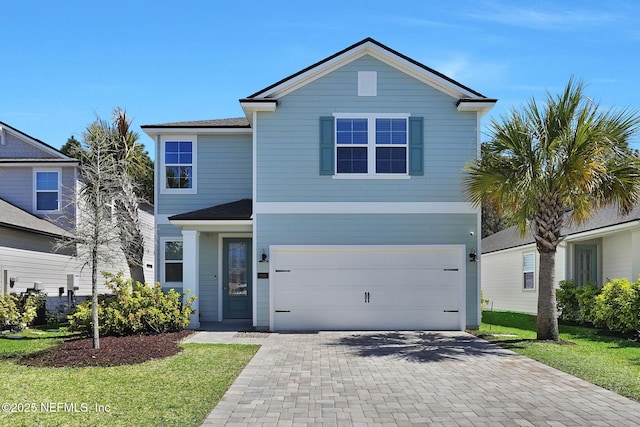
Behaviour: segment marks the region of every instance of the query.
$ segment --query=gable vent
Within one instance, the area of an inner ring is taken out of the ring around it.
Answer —
[[[377,96],[377,71],[358,71],[358,96]]]

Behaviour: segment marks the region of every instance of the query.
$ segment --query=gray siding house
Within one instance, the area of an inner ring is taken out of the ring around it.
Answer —
[[[156,184],[157,279],[166,287],[174,287],[198,296],[191,327],[198,327],[200,322],[250,318],[256,328],[265,330],[462,329],[479,325],[479,268],[474,261],[479,245],[479,211],[466,202],[461,186],[462,168],[478,154],[480,119],[497,102],[369,38],[359,42],[239,101],[246,117],[226,119],[167,123],[141,126],[157,145]]]
[[[71,235],[77,221],[81,221],[76,208],[76,194],[78,190],[79,162],[45,143],[5,123],[0,121],[0,293],[13,292],[17,293],[36,288],[45,291],[49,297],[49,306],[68,302],[68,288],[76,287],[75,296],[83,297],[91,294],[91,269],[83,269],[80,261],[74,255],[74,251],[55,252],[53,248],[57,239]],[[144,228],[146,251],[146,277],[153,279],[154,245],[153,218],[150,208],[140,212]],[[118,256],[113,264],[101,266],[101,270],[115,272],[123,269],[128,275],[128,269],[124,256]],[[107,292],[106,287],[100,286],[100,292]],[[58,292],[63,287],[63,296]]]

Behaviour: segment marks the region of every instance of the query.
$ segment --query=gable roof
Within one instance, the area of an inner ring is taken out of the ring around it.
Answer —
[[[0,227],[8,228],[17,230],[30,232],[42,235],[56,237],[60,237],[64,236],[69,237],[73,236],[69,232],[51,223],[17,207],[10,203],[0,198]]]
[[[76,160],[66,155],[57,149],[44,142],[25,133],[9,125],[4,122],[0,121],[0,144],[4,145],[4,131],[8,132],[16,136],[30,144],[36,146],[46,152],[62,159],[67,160]]]
[[[629,225],[630,227],[640,224],[640,204],[637,204],[628,215],[620,215],[616,205],[610,205],[599,210],[589,219],[581,224],[573,223],[569,222],[570,212],[565,213],[564,220],[565,226],[561,229],[561,234],[565,239],[569,239],[581,233],[588,232],[594,232],[600,230],[604,232],[610,227]],[[482,253],[484,254],[517,247],[532,244],[535,242],[530,233],[524,237],[520,236],[516,225],[482,239]]]
[[[370,55],[456,98],[465,99],[481,100],[495,103],[496,99],[490,99],[476,91],[429,67],[398,52],[371,38],[366,38],[340,51],[249,96],[239,101],[246,102],[279,97],[309,83],[314,80],[348,63],[365,55]]]
[[[187,221],[230,220],[250,220],[252,216],[252,199],[241,199],[241,200],[197,210],[176,215],[169,217],[169,221]]]

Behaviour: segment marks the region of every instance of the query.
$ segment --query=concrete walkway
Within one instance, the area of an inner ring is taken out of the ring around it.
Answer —
[[[463,426],[619,426],[640,425],[640,403],[628,399],[462,332],[332,332],[285,334],[263,334],[224,332],[201,332],[191,338],[192,342],[260,343],[262,347],[204,422],[203,426],[307,426],[311,425],[346,426],[398,425]]]

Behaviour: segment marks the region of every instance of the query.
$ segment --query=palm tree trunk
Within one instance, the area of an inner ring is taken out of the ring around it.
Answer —
[[[538,303],[537,326],[537,340],[549,340],[558,341],[559,337],[557,316],[557,312],[554,282],[555,284],[555,260],[556,250],[550,251],[539,252],[540,257],[539,266],[539,290]]]
[[[130,275],[131,279],[135,282],[145,283],[145,278],[144,269],[142,265],[133,264],[129,264]]]

